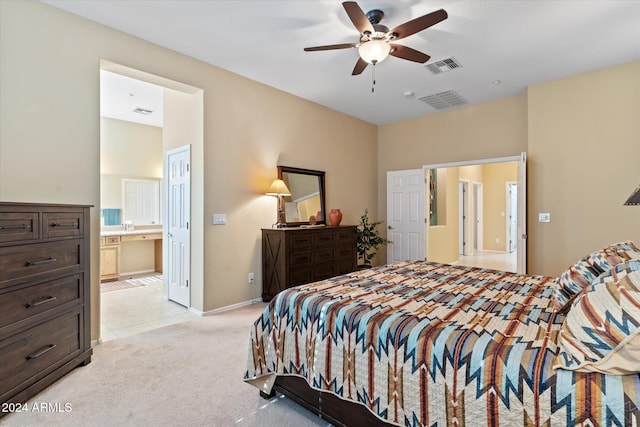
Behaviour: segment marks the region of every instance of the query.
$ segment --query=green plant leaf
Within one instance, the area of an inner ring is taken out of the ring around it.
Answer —
[[[363,266],[371,266],[371,261],[377,253],[377,250],[381,245],[390,243],[392,242],[382,237],[376,228],[379,225],[383,223],[383,221],[378,221],[370,222],[368,214],[368,209],[366,209],[360,218],[360,222],[357,228],[357,246],[358,258],[363,260]]]

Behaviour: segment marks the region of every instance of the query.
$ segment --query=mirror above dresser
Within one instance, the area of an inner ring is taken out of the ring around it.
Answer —
[[[291,193],[291,196],[285,196],[284,201],[285,219],[287,227],[294,227],[310,224],[310,217],[314,216],[317,224],[326,224],[325,193],[325,172],[321,171],[278,165],[278,178],[284,181]]]

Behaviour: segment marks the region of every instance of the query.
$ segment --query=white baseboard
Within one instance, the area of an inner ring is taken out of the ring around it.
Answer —
[[[212,310],[204,312],[191,307],[189,311],[200,316],[206,316],[218,314],[235,309],[243,307],[252,305],[259,302],[263,302],[261,298],[258,298],[251,300],[231,305]]]
[[[132,276],[144,274],[154,273],[156,271],[153,269],[146,269],[148,270],[144,270],[129,272],[124,272],[120,273],[120,280],[124,280],[124,276]]]

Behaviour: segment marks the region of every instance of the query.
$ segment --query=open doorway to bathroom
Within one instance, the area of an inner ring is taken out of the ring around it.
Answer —
[[[166,152],[174,147],[166,139],[167,130],[165,104],[173,100],[175,90],[160,83],[164,79],[104,61],[100,71],[101,129],[100,133],[101,157],[100,165],[101,201],[100,271],[101,283],[100,303],[101,311],[101,341],[116,339],[191,319],[197,317],[187,307],[168,301],[165,280],[167,273],[166,241],[163,226],[167,211],[166,202],[164,161]]]

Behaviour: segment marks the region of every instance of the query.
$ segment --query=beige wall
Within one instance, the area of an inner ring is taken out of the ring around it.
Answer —
[[[163,174],[162,141],[162,128],[109,118],[100,117],[100,138],[101,142],[100,153],[100,174],[138,176],[138,177],[162,179]]]
[[[556,276],[580,257],[616,241],[629,240],[640,241],[640,208],[621,206],[640,180],[640,61],[529,87],[527,94],[379,127],[378,176],[378,204],[383,216],[386,197],[385,173],[389,170],[416,168],[421,165],[515,156],[525,150],[528,154],[528,273]],[[551,223],[537,223],[538,212],[551,212]]]
[[[160,180],[163,176],[163,163],[162,128],[103,117],[100,118],[100,200],[102,208],[122,208],[122,179],[141,179]]]
[[[355,224],[365,207],[376,214],[376,178],[377,172],[376,127],[277,90],[35,1],[9,1],[0,1],[0,99],[0,200],[15,201],[84,203],[94,205],[92,212],[92,339],[99,338],[99,319],[98,264],[100,136],[99,105],[99,72],[101,59],[200,88],[204,120],[192,133],[202,138],[192,145],[193,184],[192,237],[200,259],[192,267],[192,273],[202,284],[202,291],[191,300],[197,310],[206,311],[259,298],[261,294],[260,229],[272,225],[275,217],[273,198],[263,194],[277,174],[277,164],[327,171],[327,208],[340,207],[344,214],[343,224]],[[211,214],[227,213],[227,226],[211,226]],[[247,284],[247,272],[256,272],[256,284]],[[183,145],[183,138],[176,138],[170,144]],[[353,159],[358,159],[359,165],[354,168]]]
[[[483,165],[471,165],[469,166],[465,166],[459,167],[459,179],[466,180],[470,182],[483,182]]]
[[[475,202],[473,199],[473,183],[481,183],[483,180],[483,169],[482,165],[473,165],[469,166],[463,166],[458,168],[459,172],[459,181],[467,181],[468,185],[468,204],[469,202],[468,211],[468,224],[469,228],[468,233],[468,239],[467,243],[469,253],[473,253],[473,243],[475,239],[475,230],[473,226],[473,210],[472,208]],[[459,185],[457,182],[455,189],[455,199],[454,203],[458,203],[458,216],[454,224],[450,224],[456,228],[459,243],[459,218],[461,206],[459,206]],[[458,260],[457,255],[453,260]],[[440,244],[440,242],[432,242],[436,244]],[[458,242],[458,251],[459,253],[459,244]]]
[[[456,167],[450,168],[441,168],[438,172],[438,199],[443,200],[446,206],[444,218],[442,218],[442,213],[438,213],[438,222],[440,225],[427,227],[428,238],[427,257],[428,261],[448,263],[457,261],[459,248],[458,239],[459,232],[458,225],[458,217],[459,213],[458,204],[458,185],[460,172],[460,168]],[[443,181],[445,191],[441,191]]]
[[[207,171],[204,161],[205,142],[204,137],[204,90],[195,88],[185,91],[170,89],[165,89],[163,95],[163,147],[166,152],[189,145],[191,158],[191,271],[190,307],[203,313],[208,310],[204,305],[206,289],[204,268],[205,264],[204,236],[206,227],[204,207],[205,189],[205,175]],[[167,239],[163,239],[163,245],[164,265],[169,263],[168,256]],[[168,213],[165,209],[164,218],[168,218]],[[174,81],[167,84],[175,85]]]
[[[484,225],[483,234],[483,248],[486,250],[501,251],[508,251],[507,224],[507,182],[517,182],[518,176],[518,162],[504,162],[502,163],[488,164],[482,166],[483,197],[483,221]]]
[[[473,191],[472,187],[473,183],[483,183],[483,250],[506,251],[506,182],[517,180],[517,162],[501,162],[485,164],[444,168],[438,168],[438,197],[446,201],[445,218],[440,218],[438,226],[431,226],[428,230],[428,259],[437,262],[452,263],[459,260],[459,189],[458,185],[459,181],[464,180],[469,182],[469,192]],[[472,226],[469,235],[469,242],[474,242],[474,231]]]
[[[530,271],[553,275],[557,275],[576,259],[613,242],[630,239],[640,244],[640,208],[621,205],[640,182],[640,61],[533,86],[528,91],[528,142],[529,259]],[[538,212],[548,212],[552,215],[550,223],[537,223]]]
[[[163,149],[162,128],[109,118],[101,117],[100,122],[100,202],[101,208],[122,208],[122,179],[143,179],[160,180],[163,176]],[[153,271],[155,266],[155,248],[153,240],[122,243],[120,253],[120,270],[122,275],[146,271]]]
[[[214,98],[220,100],[220,106],[205,124],[205,134],[215,131],[215,138],[205,146],[204,162],[206,166],[205,231],[205,279],[207,283],[205,295],[205,307],[221,307],[260,296],[261,282],[261,228],[269,227],[276,221],[276,205],[273,197],[264,194],[277,175],[276,164],[326,171],[326,209],[341,208],[343,215],[343,224],[356,224],[361,213],[365,208],[376,209],[376,127],[372,125],[277,91],[266,86],[229,74],[227,84],[216,89]],[[227,214],[227,226],[211,225],[210,216],[214,212]],[[256,272],[256,285],[246,285],[248,272]]]
[[[469,192],[473,191],[473,183],[483,183],[483,239],[482,246],[484,250],[497,251],[507,251],[506,223],[506,183],[510,181],[517,182],[518,162],[500,162],[485,164],[459,167],[459,178],[469,181]],[[474,232],[472,226],[469,237],[470,242],[474,240]],[[458,190],[456,186],[456,195]]]
[[[517,156],[522,152],[527,150],[527,99],[524,94],[478,105],[435,114],[415,119],[380,126],[378,132],[378,207],[381,219],[386,220],[386,172],[392,170],[413,169],[428,165]],[[449,191],[446,216],[447,226],[437,228],[429,227],[430,238],[427,250],[430,260],[448,262],[457,259],[458,245],[457,205],[458,173],[447,177],[447,187],[453,190],[454,195]],[[434,241],[443,242],[444,247],[438,247]],[[384,247],[379,253],[385,254]]]

